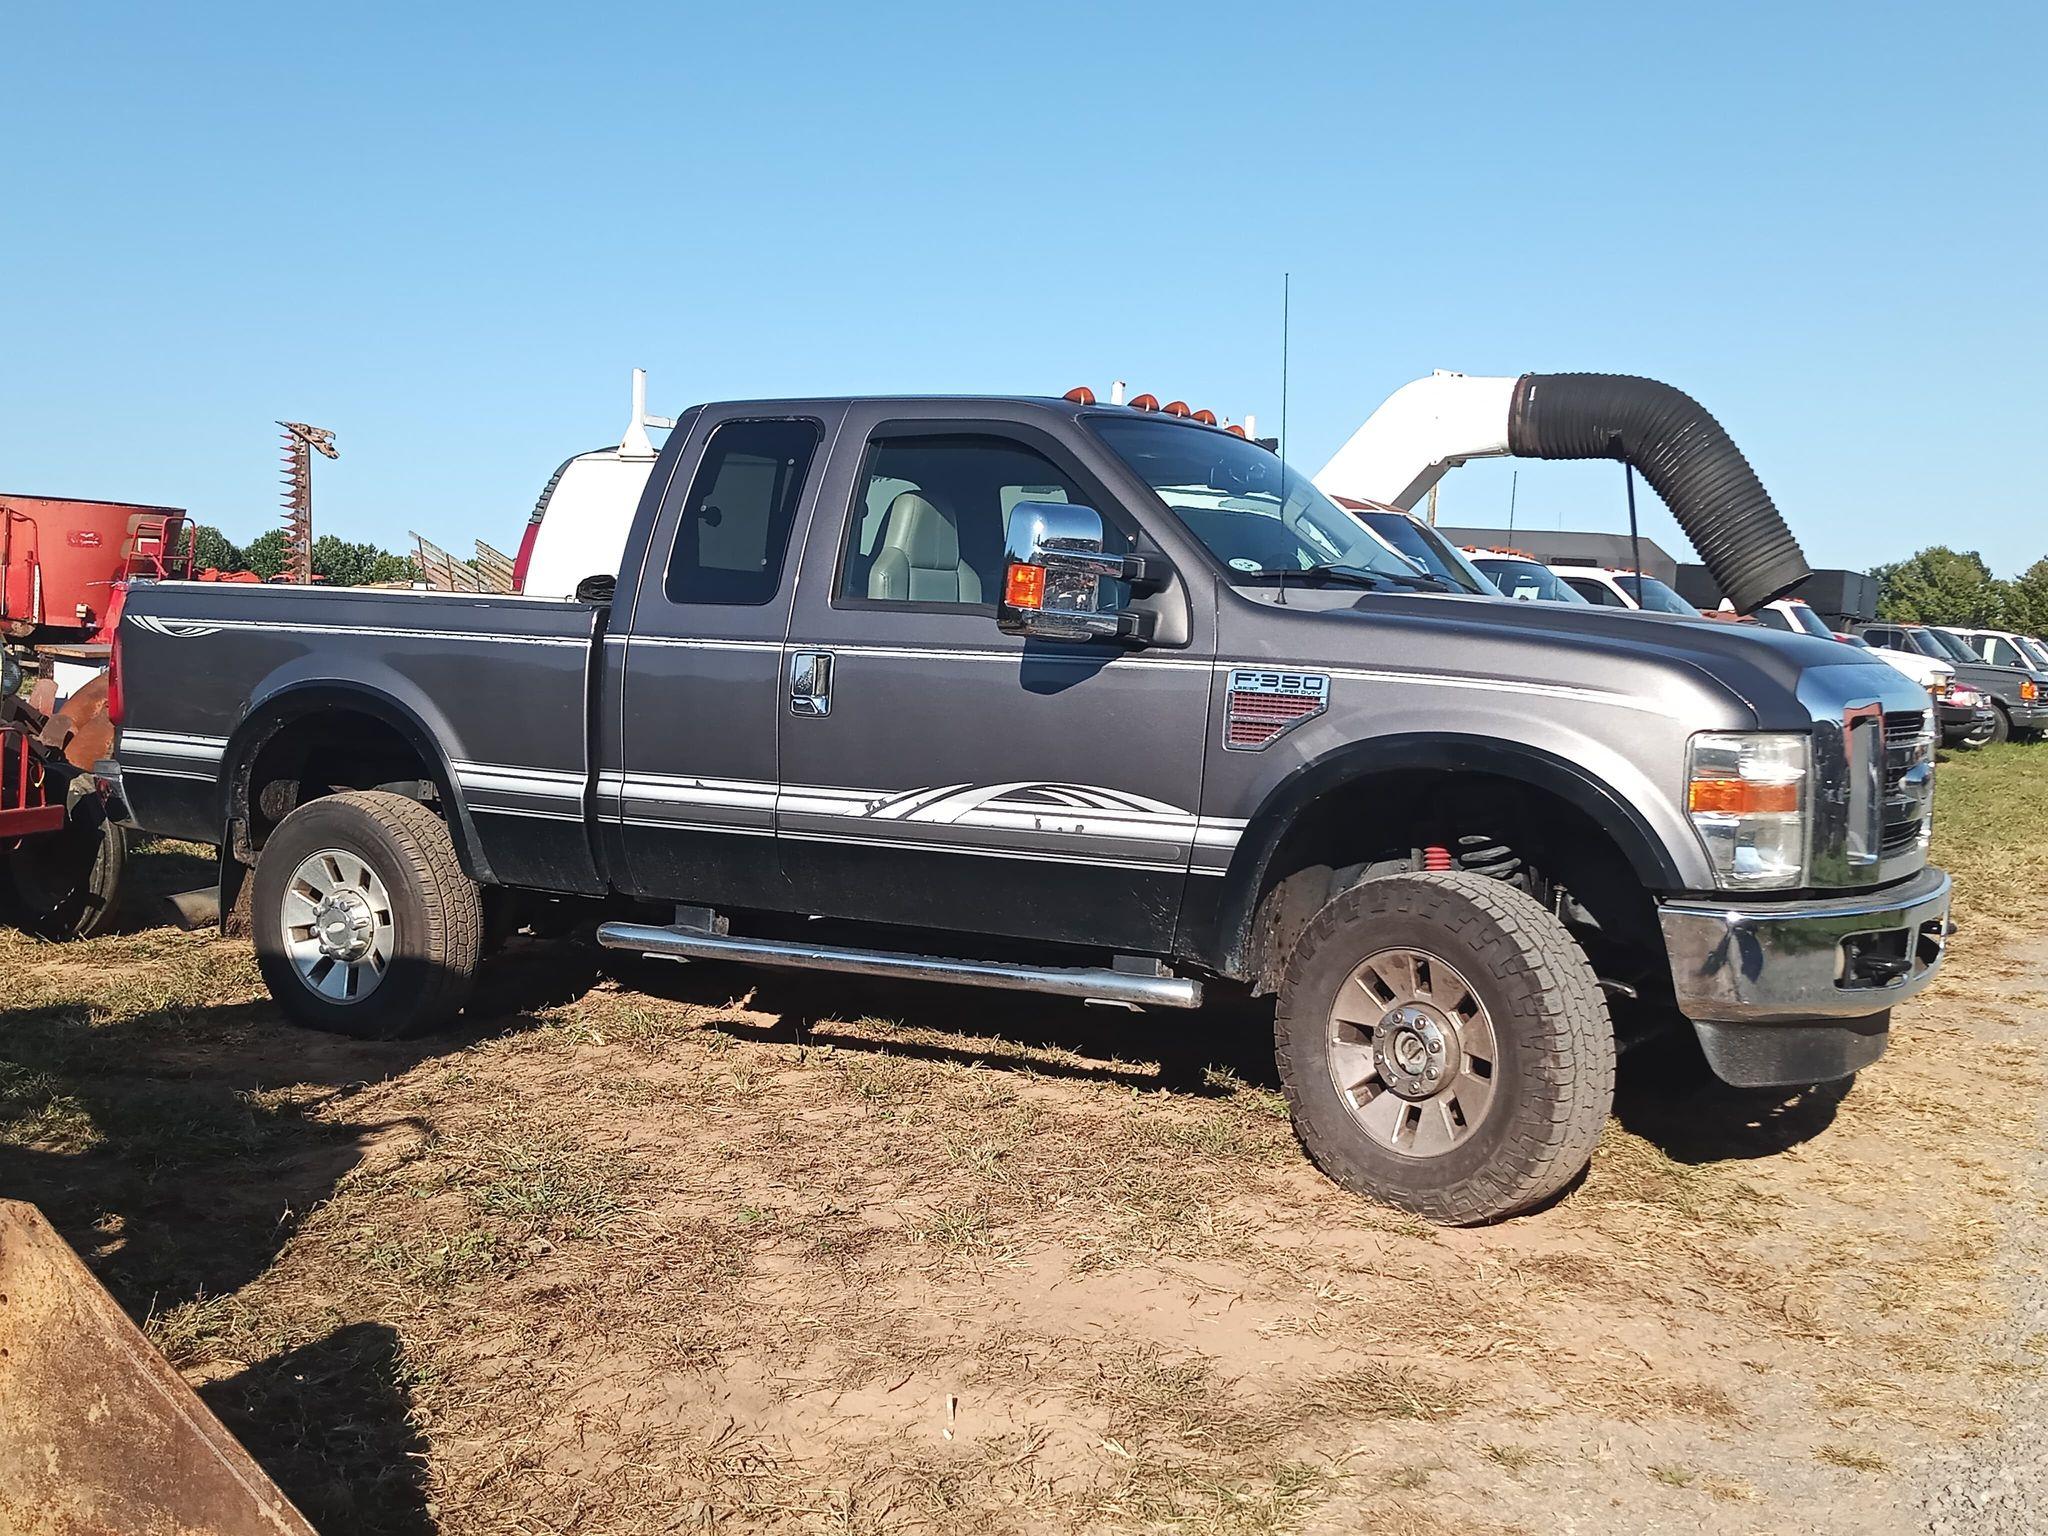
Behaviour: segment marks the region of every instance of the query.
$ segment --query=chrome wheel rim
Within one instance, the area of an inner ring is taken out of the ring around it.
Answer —
[[[283,945],[301,982],[315,995],[335,1004],[358,1003],[375,991],[387,973],[396,942],[391,900],[382,878],[358,854],[329,848],[307,856],[293,873],[285,891],[280,918]]]
[[[1367,957],[1344,981],[1331,1008],[1327,1032],[1329,1067],[1334,1086],[1357,1125],[1375,1143],[1400,1155],[1422,1158],[1442,1155],[1467,1142],[1489,1114],[1496,1094],[1497,1040],[1487,1009],[1464,976],[1441,958],[1414,948],[1394,948]]]

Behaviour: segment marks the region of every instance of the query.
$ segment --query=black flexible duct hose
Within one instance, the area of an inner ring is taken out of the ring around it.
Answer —
[[[1787,591],[1811,573],[1802,551],[1753,470],[1720,424],[1690,396],[1664,383],[1633,376],[1580,373],[1524,375],[1518,380],[1509,412],[1508,447],[1517,456],[1553,459],[1614,458],[1636,466],[1664,500],[1723,593],[1738,611],[1747,613]]]

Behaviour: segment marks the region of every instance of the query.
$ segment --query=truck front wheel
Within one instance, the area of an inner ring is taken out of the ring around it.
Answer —
[[[314,1028],[363,1038],[390,1039],[415,1034],[444,1023],[458,1012],[470,993],[481,950],[483,919],[479,888],[461,872],[446,824],[420,803],[392,793],[348,791],[316,799],[292,812],[266,841],[255,871],[251,905],[253,939],[262,974],[273,997],[294,1021]]]
[[[1276,1056],[1298,1136],[1317,1165],[1341,1186],[1447,1224],[1471,1224],[1514,1214],[1558,1192],[1586,1166],[1612,1104],[1616,1047],[1604,998],[1584,953],[1559,921],[1529,895],[1493,879],[1465,872],[1430,872],[1368,880],[1333,899],[1310,924],[1291,956],[1276,1015]]]

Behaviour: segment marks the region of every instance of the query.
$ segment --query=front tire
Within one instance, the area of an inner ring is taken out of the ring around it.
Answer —
[[[1995,703],[1993,709],[1994,719],[1989,733],[1985,740],[1987,744],[1999,744],[2008,741],[2014,733],[2010,716],[2004,705]]]
[[[314,800],[292,812],[269,837],[257,864],[251,899],[252,934],[259,964],[270,993],[289,1017],[307,1027],[363,1038],[393,1039],[428,1031],[454,1018],[470,995],[482,947],[483,917],[480,889],[461,871],[447,825],[419,802],[386,792],[346,791]]]
[[[1553,1196],[1585,1168],[1612,1105],[1615,1056],[1613,1031],[1602,992],[1583,952],[1555,916],[1521,890],[1466,872],[1429,872],[1372,879],[1337,896],[1311,922],[1291,957],[1276,1015],[1276,1058],[1298,1136],[1316,1165],[1342,1186],[1445,1224],[1473,1224],[1511,1215]]]

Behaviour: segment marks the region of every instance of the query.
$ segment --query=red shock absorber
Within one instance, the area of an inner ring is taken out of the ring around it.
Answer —
[[[1451,871],[1454,867],[1451,853],[1448,848],[1440,845],[1432,845],[1422,849],[1424,871]]]

